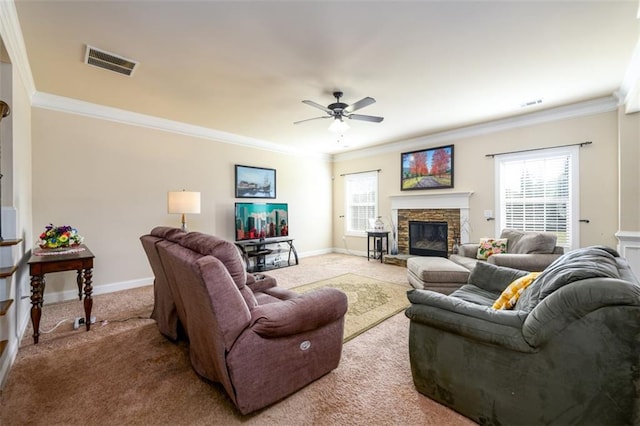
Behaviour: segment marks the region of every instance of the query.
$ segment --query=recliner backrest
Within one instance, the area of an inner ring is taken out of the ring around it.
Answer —
[[[180,241],[180,245],[203,255],[210,255],[220,260],[224,265],[233,281],[241,293],[250,309],[258,305],[253,293],[246,285],[247,277],[245,265],[235,244],[215,236],[196,232],[190,232],[183,237]]]
[[[616,258],[620,256],[615,250],[602,246],[592,246],[574,250],[563,255],[557,259],[540,274],[529,287],[525,289],[515,305],[515,309],[530,312],[544,299],[562,287],[574,282],[586,280],[590,278],[607,278],[620,279]]]
[[[160,257],[166,268],[179,282],[178,291],[184,304],[189,338],[189,348],[192,365],[201,375],[220,381],[230,393],[234,393],[225,363],[226,353],[230,350],[238,337],[249,326],[251,317],[249,308],[232,279],[225,265],[215,257],[201,254],[183,246],[165,241],[157,246]]]
[[[143,235],[140,239],[154,275],[154,300],[155,298],[154,310],[151,316],[157,321],[160,332],[166,336],[174,340],[178,339],[178,319],[182,313],[179,313],[175,301],[180,296],[173,293],[167,274],[162,263],[156,246],[159,242],[164,241],[162,238],[151,235]]]

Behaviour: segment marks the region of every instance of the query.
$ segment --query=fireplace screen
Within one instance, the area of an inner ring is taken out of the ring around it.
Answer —
[[[447,257],[448,253],[448,226],[447,222],[437,222],[409,221],[409,254],[424,256],[432,256]]]

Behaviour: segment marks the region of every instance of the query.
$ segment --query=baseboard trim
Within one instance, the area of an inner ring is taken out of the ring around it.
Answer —
[[[5,350],[0,359],[0,390],[4,389],[5,384],[11,368],[17,356],[18,350],[18,339],[10,339],[8,344],[5,348]]]
[[[362,251],[357,251],[346,249],[338,248],[334,248],[332,251],[336,253],[350,255],[363,257],[367,257],[367,253]]]
[[[326,249],[323,249],[314,251],[310,251],[298,254],[298,257],[301,258],[316,256],[326,254],[332,253],[334,251],[330,248]]]

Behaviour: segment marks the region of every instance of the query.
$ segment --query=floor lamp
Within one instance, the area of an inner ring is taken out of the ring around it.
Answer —
[[[1,168],[1,151],[0,153],[0,241],[3,241],[4,239],[2,235],[2,200],[1,191],[2,185],[1,181],[2,177]],[[10,109],[8,104],[3,101],[0,101],[0,121],[6,117],[10,114]],[[1,137],[0,139],[0,148],[1,146]]]
[[[175,192],[172,191],[167,193],[167,205],[168,213],[173,214],[181,214],[181,229],[186,232],[188,232],[186,221],[186,214],[199,214],[201,209],[200,204],[200,192],[192,192],[183,190]]]

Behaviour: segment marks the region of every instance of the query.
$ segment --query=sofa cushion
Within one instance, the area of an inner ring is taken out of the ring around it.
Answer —
[[[501,234],[500,238],[508,238],[508,252],[512,254],[521,254],[540,253],[549,254],[554,252],[557,240],[557,236],[555,234],[547,232],[531,232],[509,229],[504,229]]]
[[[527,275],[527,272],[506,267],[493,265],[485,262],[477,262],[476,266],[469,276],[468,283],[476,286],[493,293],[497,296],[512,282],[521,277]]]
[[[540,274],[533,284],[525,290],[516,305],[516,309],[530,311],[543,299],[558,289],[573,282],[594,278],[620,278],[616,259],[620,256],[615,250],[602,246],[592,246],[571,251],[556,260]]]
[[[492,238],[481,238],[477,251],[476,258],[480,260],[485,260],[489,257],[494,254],[505,253],[507,252],[507,244],[508,240],[505,238],[496,239]]]
[[[483,306],[490,307],[493,303],[495,299],[495,293],[486,290],[471,284],[465,284],[451,294],[450,296],[471,303]]]
[[[503,291],[498,299],[494,303],[492,307],[495,309],[512,309],[523,292],[540,274],[539,272],[533,272],[517,279],[507,286],[507,288]]]

